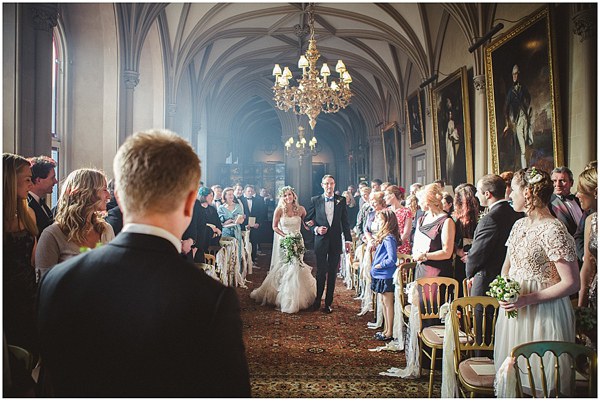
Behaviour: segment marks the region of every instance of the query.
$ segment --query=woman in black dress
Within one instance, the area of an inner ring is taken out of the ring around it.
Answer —
[[[3,192],[3,247],[3,330],[8,344],[19,346],[35,354],[38,350],[36,322],[36,301],[37,289],[34,259],[37,232],[35,213],[28,207],[27,200],[28,191],[32,188],[30,162],[24,158],[17,155],[4,153],[3,158],[3,177],[4,181]]]
[[[462,282],[466,277],[466,272],[465,268],[466,256],[471,246],[477,224],[479,209],[479,201],[476,196],[476,187],[471,184],[465,183],[456,187],[454,201],[454,210],[452,216],[456,225],[455,246],[456,256],[454,264],[454,277],[459,283],[459,297],[464,296],[463,291]]]
[[[196,244],[197,250],[194,259],[195,262],[200,263],[204,262],[204,253],[207,253],[209,246],[219,246],[219,241],[221,236],[222,224],[220,220],[216,209],[213,205],[214,193],[212,189],[205,187],[201,187],[198,191],[197,204],[194,211],[198,213],[197,224],[197,240]]]

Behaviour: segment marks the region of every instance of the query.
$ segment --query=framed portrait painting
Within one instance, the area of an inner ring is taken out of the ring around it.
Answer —
[[[454,187],[462,183],[473,183],[473,174],[471,140],[469,104],[467,84],[467,76],[466,67],[462,67],[435,86],[432,92],[432,113],[434,133],[436,175],[437,179],[443,179],[447,185]]]
[[[487,47],[485,51],[486,61],[486,87],[488,103],[488,118],[491,136],[492,161],[494,172],[512,171],[533,166],[549,172],[556,166],[563,164],[563,154],[556,64],[552,11],[548,6],[544,6]]]
[[[398,184],[400,176],[400,154],[397,124],[394,122],[382,129],[382,139],[384,158],[386,181],[396,184]]]
[[[420,90],[417,90],[405,100],[406,119],[410,143],[410,148],[413,149],[425,144],[423,117],[423,105],[421,101]]]

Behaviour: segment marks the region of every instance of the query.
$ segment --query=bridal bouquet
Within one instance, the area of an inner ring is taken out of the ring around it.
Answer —
[[[281,242],[280,247],[286,254],[286,262],[288,263],[292,262],[293,258],[299,259],[305,252],[306,248],[304,247],[303,240],[301,233],[292,233],[287,235]]]
[[[510,279],[507,277],[501,277],[500,275],[490,283],[490,290],[486,294],[499,300],[512,303],[516,302],[521,291],[521,288],[519,283]],[[517,311],[512,311],[508,312],[505,312],[508,317],[512,318],[517,316]]]

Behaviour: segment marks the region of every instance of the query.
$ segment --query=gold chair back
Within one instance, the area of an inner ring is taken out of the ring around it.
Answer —
[[[399,268],[400,270],[398,275],[399,283],[401,289],[400,294],[400,301],[402,305],[402,309],[404,314],[408,319],[409,316],[409,311],[406,307],[408,304],[408,298],[404,291],[407,284],[414,280],[414,273],[416,266],[416,262],[403,263]]]
[[[447,302],[454,300],[458,291],[458,281],[452,278],[442,277],[425,277],[416,280],[420,297],[419,308],[421,321],[424,319],[428,319],[439,318],[439,310],[440,306]]]
[[[592,349],[579,344],[559,341],[538,341],[520,345],[514,348],[511,352],[511,357],[514,357],[517,361],[515,365],[517,372],[522,371],[527,373],[530,388],[532,393],[532,397],[536,398],[536,384],[541,384],[541,388],[544,398],[548,398],[551,390],[555,390],[555,395],[560,396],[566,394],[561,387],[561,380],[555,380],[555,384],[554,389],[549,389],[546,378],[545,369],[554,369],[554,378],[560,378],[559,374],[561,366],[559,357],[563,354],[569,355],[570,364],[569,368],[570,376],[570,390],[575,396],[576,384],[576,358],[581,355],[585,356],[589,365],[589,370],[587,373],[587,397],[597,397],[597,353]],[[540,366],[540,377],[536,380],[532,371],[531,362],[533,357],[538,359]],[[554,355],[552,366],[544,366],[542,357],[548,352]],[[517,392],[519,397],[524,397],[523,386],[520,374],[517,373]],[[525,358],[526,370],[519,366],[519,357],[521,356]],[[533,354],[538,354],[534,357]]]
[[[214,266],[216,266],[216,259],[215,255],[209,253],[205,253],[204,255],[205,263]]]

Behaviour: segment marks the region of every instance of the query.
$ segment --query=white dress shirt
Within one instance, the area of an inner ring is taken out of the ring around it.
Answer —
[[[334,212],[334,206],[335,200],[330,202],[327,201],[327,196],[323,195],[325,200],[325,213],[330,227],[332,224]],[[331,196],[334,197],[334,196],[335,195]]]

